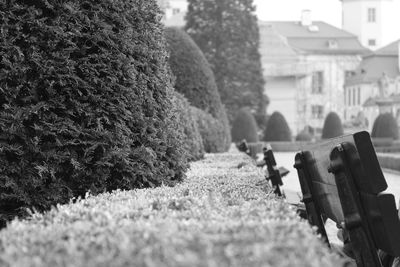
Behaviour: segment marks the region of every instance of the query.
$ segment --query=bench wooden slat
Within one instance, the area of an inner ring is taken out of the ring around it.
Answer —
[[[332,139],[322,143],[311,146],[296,155],[296,165],[299,154],[303,157],[302,171],[298,169],[299,178],[304,196],[308,195],[307,189],[301,184],[308,181],[312,199],[319,209],[314,211],[306,206],[308,212],[321,213],[339,224],[343,225],[349,233],[356,257],[358,266],[381,266],[377,251],[380,249],[393,256],[400,256],[400,222],[393,195],[384,192],[388,187],[379,163],[368,132],[361,132]]]

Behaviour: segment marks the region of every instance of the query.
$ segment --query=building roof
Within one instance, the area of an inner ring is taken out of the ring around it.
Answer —
[[[289,45],[299,53],[314,54],[364,54],[370,50],[363,47],[356,36],[352,34],[321,21],[313,21],[311,26],[304,26],[298,21],[259,21],[260,29],[270,27],[277,33],[282,36],[285,37]]]
[[[355,74],[346,81],[346,85],[350,86],[352,85],[366,83],[375,83],[381,78],[384,72],[389,78],[395,78],[400,76],[399,63],[398,48],[398,44],[400,40],[398,40],[376,51],[370,53],[364,56],[362,61],[359,66],[355,72]]]

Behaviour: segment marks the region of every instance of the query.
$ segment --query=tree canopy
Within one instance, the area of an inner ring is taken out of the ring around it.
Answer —
[[[229,119],[232,122],[238,110],[242,107],[248,107],[257,114],[263,114],[266,112],[265,107],[265,99],[263,96],[264,82],[259,51],[259,32],[253,0],[221,0],[217,1],[213,0],[189,0],[188,12],[186,18],[187,21],[185,29],[201,49],[209,62],[214,73],[216,81],[221,97],[222,102],[226,105]]]

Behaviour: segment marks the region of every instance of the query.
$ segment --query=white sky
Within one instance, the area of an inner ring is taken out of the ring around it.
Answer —
[[[300,20],[302,10],[307,9],[311,10],[311,19],[316,21],[321,20],[337,27],[341,28],[342,11],[341,8],[341,1],[337,0],[254,0],[254,3],[257,7],[257,14],[260,20],[280,21],[285,20],[293,21]]]

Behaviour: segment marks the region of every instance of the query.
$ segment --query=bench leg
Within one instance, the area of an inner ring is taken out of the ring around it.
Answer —
[[[323,238],[329,247],[330,246],[325,227],[323,218],[322,217],[322,213],[317,203],[319,203],[313,199],[311,177],[307,167],[307,156],[306,152],[298,152],[295,157],[295,164],[294,166],[297,170],[303,196],[303,202],[306,208],[308,222],[312,225],[317,226],[318,232]]]
[[[378,251],[373,242],[366,219],[362,211],[360,199],[358,197],[353,176],[350,171],[345,150],[345,144],[342,144],[335,147],[330,154],[331,165],[328,171],[334,174],[340,200],[343,212],[344,218],[343,228],[348,232],[350,241],[357,265],[357,266],[372,267],[382,266],[381,262],[378,255]]]

